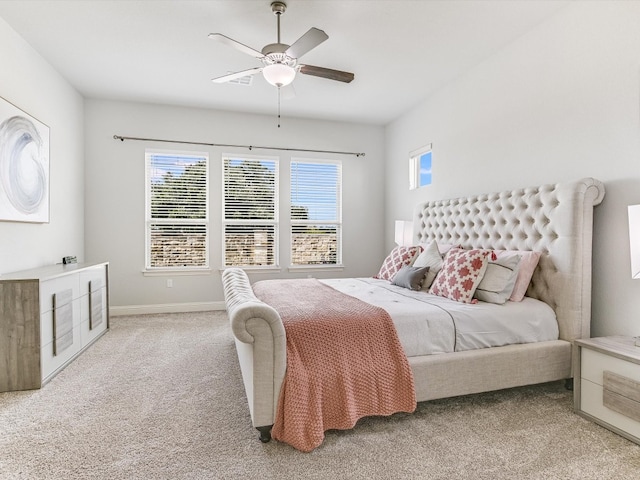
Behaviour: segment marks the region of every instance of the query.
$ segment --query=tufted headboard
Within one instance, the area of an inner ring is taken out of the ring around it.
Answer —
[[[427,243],[435,239],[438,243],[457,244],[465,248],[472,248],[540,251],[541,257],[527,292],[528,296],[544,301],[554,309],[558,320],[561,339],[570,340],[590,337],[591,295],[591,268],[593,217],[593,207],[601,202],[605,193],[603,184],[591,177],[569,183],[562,183],[455,199],[425,202],[417,205],[414,214],[414,235],[420,243]]]

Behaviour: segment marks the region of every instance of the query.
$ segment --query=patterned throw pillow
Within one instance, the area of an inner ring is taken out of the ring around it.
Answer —
[[[489,257],[491,254],[491,250],[465,250],[457,248],[453,248],[447,253],[442,268],[438,274],[431,287],[429,293],[447,298],[464,303],[473,303],[478,301],[473,299],[473,295],[485,272],[487,267]]]
[[[391,281],[397,272],[405,265],[412,265],[415,259],[420,253],[422,249],[418,246],[404,247],[406,246],[397,246],[392,250],[383,263],[378,273],[374,278]]]

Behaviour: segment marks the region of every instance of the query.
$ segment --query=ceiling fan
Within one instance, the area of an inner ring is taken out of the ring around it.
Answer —
[[[290,84],[294,79],[297,72],[308,75],[349,83],[354,79],[354,74],[347,72],[309,65],[298,64],[298,61],[302,56],[329,38],[323,30],[315,28],[310,29],[291,45],[281,43],[280,32],[280,18],[286,9],[286,3],[279,1],[273,1],[270,6],[277,19],[277,42],[266,45],[260,52],[220,33],[210,33],[208,37],[235,48],[262,61],[262,66],[249,69],[217,77],[211,80],[216,83],[224,83],[261,72],[266,80],[271,84],[279,88]]]

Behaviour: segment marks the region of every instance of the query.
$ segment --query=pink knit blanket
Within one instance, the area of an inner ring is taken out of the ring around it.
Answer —
[[[361,417],[377,415],[390,415],[396,412],[413,412],[417,406],[412,372],[389,314],[384,310],[342,293],[314,279],[268,280],[255,283],[253,289],[256,296],[276,309],[283,321],[287,339],[287,370],[279,398],[272,437],[306,453],[321,445],[326,429],[351,429]]]

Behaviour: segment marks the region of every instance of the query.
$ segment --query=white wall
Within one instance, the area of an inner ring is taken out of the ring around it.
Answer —
[[[367,152],[366,158],[345,158],[344,185],[345,196],[345,276],[371,275],[392,243],[394,219],[409,218],[417,201],[479,193],[593,176],[605,182],[608,194],[595,213],[594,259],[593,334],[640,334],[639,304],[640,282],[631,281],[628,248],[626,206],[640,201],[640,4],[636,2],[573,2],[555,16],[415,107],[386,128],[286,119],[278,131],[273,117],[91,100],[85,101],[64,79],[0,18],[0,95],[51,127],[51,222],[47,224],[0,222],[0,274],[57,262],[64,255],[77,255],[81,261],[110,260],[113,306],[216,302],[222,299],[218,268],[221,262],[220,232],[212,230],[211,261],[215,271],[209,276],[174,278],[174,289],[166,289],[166,278],[142,277],[144,236],[143,157],[145,147],[174,148],[170,145],[114,141],[113,134],[184,139],[228,143],[294,146]],[[408,152],[427,143],[434,145],[434,185],[410,193],[407,188]],[[229,149],[205,148],[212,156],[213,185],[220,181],[220,154]],[[212,190],[212,225],[220,220],[220,197]],[[268,275],[253,275],[253,281]]]
[[[0,96],[50,127],[50,224],[37,224],[0,221],[0,274],[60,262],[63,256],[76,255],[81,262],[84,256],[84,213],[83,190],[84,186],[83,129],[83,101],[81,96],[0,17]]]
[[[85,103],[86,165],[86,252],[91,261],[110,261],[111,306],[114,313],[161,311],[206,308],[223,301],[220,273],[222,262],[221,222],[222,216],[221,177],[221,153],[277,155],[284,161],[290,158],[323,158],[318,154],[243,149],[113,140],[114,135],[215,143],[303,148],[367,153],[365,157],[343,156],[324,156],[343,159],[344,228],[343,247],[344,271],[316,273],[315,277],[342,276],[372,276],[384,257],[383,176],[384,128],[342,123],[283,118],[279,130],[275,117],[186,108],[88,99]],[[167,150],[209,152],[211,190],[210,197],[210,261],[213,272],[207,275],[152,277],[144,275],[144,168],[146,147]],[[282,245],[280,251],[281,274],[250,273],[251,281],[280,276],[285,277],[304,276],[308,273],[288,274],[287,224],[284,213],[281,217]],[[281,205],[287,206],[288,170],[281,167]],[[173,280],[173,288],[166,287],[168,277]]]
[[[631,280],[627,216],[627,205],[640,203],[640,2],[573,2],[552,18],[424,101],[389,125],[386,130],[386,248],[392,245],[392,224],[394,219],[410,219],[413,206],[420,201],[461,196],[571,180],[591,176],[605,182],[606,194],[603,204],[595,210],[592,335],[627,334],[640,335],[640,282]],[[408,190],[408,152],[428,143],[433,143],[433,185],[412,191]]]

